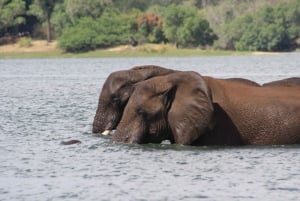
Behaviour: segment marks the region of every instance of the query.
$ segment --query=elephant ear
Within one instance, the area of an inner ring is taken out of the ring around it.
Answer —
[[[198,74],[194,72],[184,72],[182,73],[177,73],[177,78],[171,80],[172,85],[171,89],[166,97],[167,100],[166,103],[171,103],[170,108],[168,114],[168,122],[172,132],[174,141],[175,143],[180,144],[188,145],[192,144],[202,135],[207,132],[209,128],[212,121],[213,111],[212,101],[209,89],[202,77]]]

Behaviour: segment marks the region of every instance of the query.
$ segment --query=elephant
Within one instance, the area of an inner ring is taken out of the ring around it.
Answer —
[[[257,87],[242,82],[238,82],[234,80],[224,80],[201,75],[192,71],[187,72],[177,72],[157,77],[137,83],[134,90],[131,95],[126,106],[122,117],[111,140],[116,143],[136,143],[140,144],[149,143],[160,143],[164,140],[168,140],[172,143],[186,145],[262,145],[295,144],[300,143],[300,86]]]
[[[123,110],[133,90],[135,84],[143,80],[149,79],[156,76],[163,75],[175,72],[174,70],[153,65],[145,65],[143,66],[137,66],[132,68],[128,70],[123,70],[114,72],[109,75],[104,84],[101,92],[99,97],[98,106],[96,113],[94,117],[92,132],[95,133],[110,134],[111,130],[115,129],[123,113]]]
[[[118,124],[123,113],[123,110],[133,90],[135,84],[141,81],[152,78],[156,76],[164,75],[175,72],[179,72],[178,70],[174,70],[158,66],[152,65],[146,65],[142,66],[137,66],[127,70],[118,71],[111,73],[104,83],[102,90],[99,97],[98,106],[96,113],[94,117],[92,133],[101,133],[105,135],[112,133],[111,131],[115,129]],[[241,78],[227,78],[226,80],[230,81],[234,81],[251,85],[256,86],[260,86],[259,84],[253,81],[247,79]],[[274,85],[278,85],[275,80]],[[268,85],[271,86],[272,84]]]
[[[92,132],[95,133],[101,133],[105,135],[112,133],[111,131],[115,129],[118,124],[120,120],[127,102],[133,91],[135,84],[141,81],[153,78],[153,77],[160,76],[181,71],[165,68],[160,66],[150,65],[146,65],[142,66],[137,66],[132,68],[128,70],[117,71],[110,74],[103,85],[102,90],[99,97],[98,106],[96,113],[94,117]],[[247,79],[241,78],[228,78],[223,80],[229,80],[243,83],[255,86],[261,86],[253,81]]]

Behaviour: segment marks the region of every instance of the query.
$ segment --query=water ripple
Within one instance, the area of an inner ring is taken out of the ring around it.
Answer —
[[[300,194],[300,167],[298,163],[300,159],[299,145],[290,146],[244,147],[196,147],[172,145],[167,141],[159,145],[132,145],[114,144],[110,142],[110,137],[100,137],[91,133],[92,123],[100,91],[105,78],[114,70],[120,70],[136,65],[155,64],[182,70],[194,70],[206,75],[222,77],[244,77],[261,83],[291,76],[300,76],[300,57],[298,53],[273,56],[204,57],[178,58],[133,58],[103,59],[26,59],[0,60],[0,135],[0,201],[21,200],[86,200],[92,201],[105,200],[218,200],[296,200]],[[78,139],[83,143],[66,146],[59,143],[72,139]]]

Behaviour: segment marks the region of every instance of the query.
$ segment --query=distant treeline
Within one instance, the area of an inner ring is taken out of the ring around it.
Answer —
[[[58,40],[59,47],[67,51],[75,52],[92,50],[96,48],[108,47],[130,43],[135,46],[141,43],[171,43],[178,47],[187,47],[210,48],[247,51],[287,51],[299,48],[300,40],[300,0],[163,0],[54,0],[2,0],[0,4],[0,45],[16,41],[18,37],[25,37],[37,39]]]

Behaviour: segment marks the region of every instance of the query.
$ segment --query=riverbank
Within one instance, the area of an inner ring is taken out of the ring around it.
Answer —
[[[117,57],[142,57],[165,56],[175,57],[190,56],[213,56],[236,55],[263,54],[275,54],[277,53],[263,52],[239,52],[235,51],[213,50],[191,49],[178,49],[171,45],[167,44],[145,44],[134,47],[127,45],[104,49],[99,49],[92,51],[81,53],[67,53],[57,47],[57,43],[58,42],[54,41],[50,43],[45,42],[47,41],[37,40],[32,41],[30,46],[27,47],[21,46],[18,43],[0,46],[0,58],[78,58]]]

